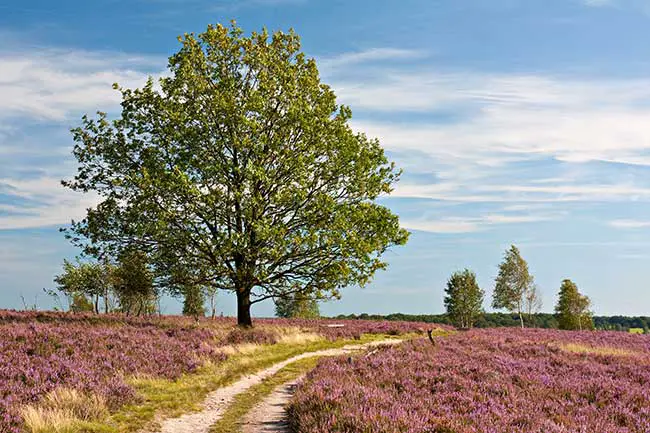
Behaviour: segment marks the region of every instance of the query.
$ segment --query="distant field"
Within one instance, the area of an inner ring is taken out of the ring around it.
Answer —
[[[289,348],[316,344],[325,345],[330,341],[359,339],[365,334],[379,334],[396,335],[423,331],[425,324],[406,322],[333,321],[264,319],[256,321],[256,328],[248,331],[236,328],[234,319],[222,318],[215,320],[203,319],[199,322],[183,317],[154,317],[140,318],[117,316],[0,311],[0,433],[19,433],[24,426],[23,418],[29,418],[34,425],[55,420],[43,420],[43,410],[51,417],[65,418],[70,410],[81,411],[90,419],[105,416],[128,404],[138,404],[142,397],[134,383],[143,383],[150,388],[165,385],[151,379],[174,380],[187,373],[194,373],[204,365],[219,366],[244,347],[256,346],[285,347],[284,352],[277,350],[276,357],[292,354]],[[207,392],[205,384],[197,384],[197,388]],[[326,326],[332,324],[344,324],[338,327]],[[86,408],[94,408],[91,413],[86,413]],[[51,431],[48,426],[41,431]]]
[[[352,361],[342,358],[321,361],[298,389],[289,408],[293,431],[305,433],[348,432],[515,433],[650,433],[650,339],[646,336],[609,332],[568,332],[544,330],[491,329],[459,333],[437,340],[436,346],[423,339],[380,351],[366,358],[358,358]]]
[[[644,334],[644,329],[642,328],[630,328],[629,331],[629,333],[636,334]]]

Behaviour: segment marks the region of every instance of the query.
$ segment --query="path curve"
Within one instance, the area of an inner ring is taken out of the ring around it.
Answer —
[[[203,403],[203,409],[198,412],[189,413],[176,418],[169,418],[161,422],[160,433],[208,433],[210,427],[219,420],[228,406],[233,400],[235,396],[260,383],[266,378],[275,374],[289,364],[302,359],[318,356],[335,356],[375,347],[398,344],[404,341],[399,339],[390,339],[355,345],[347,345],[341,348],[329,349],[311,352],[302,353],[258,372],[245,376],[229,386],[220,388],[208,394]]]

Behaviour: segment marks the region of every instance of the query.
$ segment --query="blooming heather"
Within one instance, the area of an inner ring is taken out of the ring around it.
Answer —
[[[493,329],[472,331],[438,339],[435,347],[426,340],[419,340],[349,361],[345,357],[322,361],[299,387],[289,408],[291,428],[302,433],[364,432],[451,433],[650,433],[650,340],[647,336],[608,332],[569,332],[541,330]]]
[[[274,328],[291,326],[322,335],[330,339],[357,337],[364,333],[387,333],[398,334],[417,331],[426,325],[421,323],[399,322],[293,320],[268,319],[257,320],[257,328],[249,331],[234,328],[235,322],[233,318],[203,319],[197,324],[194,319],[176,316],[156,317],[128,317],[117,315],[68,314],[64,313],[0,311],[0,433],[16,433],[20,431],[19,406],[37,401],[50,391],[60,386],[103,395],[112,409],[137,399],[135,391],[125,380],[125,375],[143,375],[173,379],[196,369],[203,360],[222,361],[226,357],[218,349],[222,345],[244,343],[273,344],[276,340]],[[343,324],[343,327],[327,327],[328,324]]]

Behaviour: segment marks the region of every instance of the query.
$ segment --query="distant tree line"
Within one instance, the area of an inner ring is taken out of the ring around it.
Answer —
[[[453,321],[447,314],[421,314],[423,315],[398,313],[383,315],[364,313],[360,314],[338,315],[333,318],[343,320],[373,320],[406,321],[455,325]],[[593,319],[596,330],[611,330],[627,332],[631,329],[642,329],[649,334],[650,316],[594,316]],[[508,327],[520,327],[520,322],[517,314],[495,312],[482,314],[474,323],[474,327],[479,328]],[[531,328],[559,329],[558,319],[555,314],[547,313],[535,313],[527,324]]]

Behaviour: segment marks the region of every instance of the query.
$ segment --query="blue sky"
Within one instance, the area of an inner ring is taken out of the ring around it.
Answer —
[[[64,190],[58,181],[74,174],[69,128],[79,124],[80,115],[98,110],[115,112],[119,100],[111,85],[140,86],[148,76],[164,73],[167,57],[177,49],[177,34],[203,31],[208,24],[236,19],[247,32],[266,26],[272,30],[294,28],[302,37],[304,52],[317,59],[323,79],[354,112],[353,127],[381,140],[391,158],[405,171],[392,197],[382,199],[412,232],[410,243],[387,254],[390,265],[368,288],[343,290],[343,300],[322,305],[323,313],[442,313],[442,291],[449,273],[465,267],[473,268],[489,298],[503,251],[512,243],[519,246],[544,295],[544,310],[551,311],[562,278],[572,278],[592,300],[596,314],[650,315],[650,101],[650,0],[415,0],[387,1],[246,0],[238,1],[168,0],[21,2],[2,0],[0,5],[0,307],[22,308],[21,296],[46,308],[52,305],[41,289],[50,286],[64,259],[77,253],[56,230],[93,204],[93,199]],[[234,298],[223,293],[218,305],[227,315],[234,312]],[[269,303],[254,310],[257,315],[271,315]],[[177,303],[167,302],[166,312],[177,312]]]

